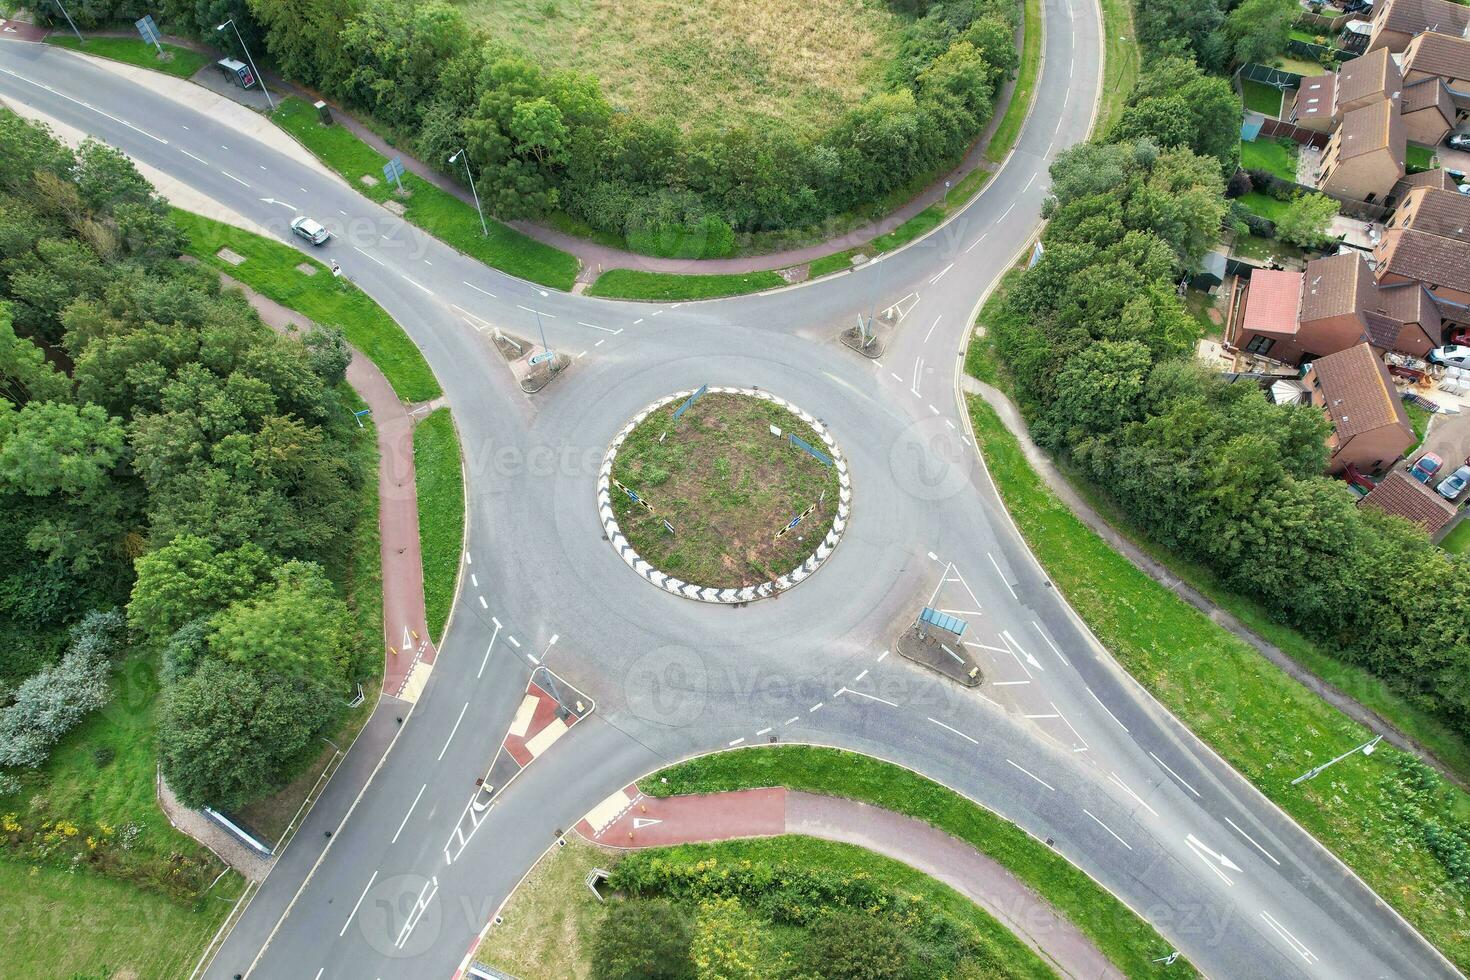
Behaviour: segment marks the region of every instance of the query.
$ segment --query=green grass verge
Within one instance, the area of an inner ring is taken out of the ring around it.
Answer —
[[[440,638],[448,619],[453,600],[463,542],[465,501],[459,442],[449,408],[439,408],[420,420],[414,429],[414,457],[427,621],[434,643]]]
[[[1243,102],[1245,109],[1273,117],[1279,117],[1283,103],[1283,92],[1278,88],[1250,79],[1243,79],[1241,83]]]
[[[161,72],[180,78],[189,78],[212,61],[207,56],[192,50],[168,44],[162,44],[164,57],[160,59],[157,48],[137,38],[91,37],[83,45],[71,34],[53,33],[45,39],[48,44]]]
[[[1105,133],[1122,111],[1125,102],[1136,82],[1141,68],[1141,49],[1134,29],[1132,0],[1101,0],[1104,40],[1104,75],[1095,132]]]
[[[319,122],[313,106],[293,96],[282,101],[272,119],[366,197],[381,203],[397,199],[405,206],[405,219],[465,254],[516,277],[561,290],[571,290],[580,264],[575,256],[539,242],[499,222],[489,220],[489,235],[483,234],[475,208],[413,173],[406,173],[402,179],[407,198],[398,198],[394,184],[384,182],[382,168],[389,160],[341,125],[324,126]],[[373,185],[364,184],[361,179],[366,174],[379,182]]]
[[[378,366],[403,401],[414,402],[436,398],[443,392],[419,349],[392,318],[364,293],[344,278],[334,278],[326,266],[279,242],[196,214],[174,209],[173,220],[189,237],[188,253],[276,301],[321,324],[340,327],[350,343]],[[225,246],[247,259],[237,266],[219,257],[216,253]],[[308,276],[296,268],[305,261],[315,264],[318,272]]]
[[[600,276],[587,291],[587,295],[600,297],[652,301],[679,301],[707,299],[757,292],[786,285],[786,281],[775,271],[759,271],[743,274],[720,274],[686,275],[625,269],[612,269]]]
[[[1463,520],[1441,541],[1440,546],[1447,551],[1463,555],[1470,555],[1470,520]]]
[[[941,785],[901,767],[874,758],[831,748],[792,745],[735,750],[709,755],[671,766],[640,782],[644,792],[657,797],[774,786],[860,801],[923,820],[966,842],[999,862],[1067,917],[1125,974],[1133,976],[1157,972],[1150,960],[1169,953],[1174,948],[1146,922],[1075,866],[1015,825]],[[1181,977],[1194,975],[1188,963],[1180,960],[1171,970]]]
[[[1256,169],[1268,171],[1284,180],[1295,183],[1297,168],[1297,152],[1296,145],[1285,140],[1262,138],[1252,141],[1242,141],[1240,146],[1241,168],[1248,170]]]
[[[1424,172],[1433,168],[1436,154],[1433,148],[1415,144],[1407,144],[1405,163],[1407,173],[1412,174]]]
[[[139,892],[127,884],[93,875],[27,865],[0,858],[0,911],[5,921],[5,945],[0,972],[9,977],[126,977],[138,980],[172,980],[188,976],[213,935],[228,914],[241,886],[233,874],[191,907],[181,907],[160,896]]]
[[[1039,72],[1042,35],[1041,0],[1025,0],[1023,43],[1016,81],[1006,111],[986,148],[986,158],[998,164],[1008,154],[1019,135],[1031,108]]]
[[[1401,770],[1405,755],[1390,747],[1333,768],[1331,776],[1293,787],[1289,781],[1311,766],[1366,740],[1370,733],[1284,674],[1249,646],[1147,576],[1085,526],[1042,482],[1026,461],[1015,439],[984,400],[970,397],[970,417],[991,474],[1013,518],[1050,577],[1113,655],[1172,713],[1347,864],[1455,963],[1470,964],[1470,939],[1462,915],[1466,897],[1425,845],[1425,816],[1446,810],[1466,810],[1466,796],[1435,777],[1416,783]]]

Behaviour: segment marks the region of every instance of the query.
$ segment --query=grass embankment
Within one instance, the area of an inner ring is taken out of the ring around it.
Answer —
[[[970,397],[970,417],[991,474],[1009,510],[1048,575],[1114,656],[1189,728],[1344,861],[1460,967],[1470,963],[1470,936],[1463,917],[1465,892],[1454,885],[1426,845],[1427,819],[1438,813],[1467,812],[1466,796],[1427,772],[1416,773],[1407,755],[1386,746],[1370,757],[1355,757],[1314,781],[1291,787],[1290,780],[1311,766],[1367,740],[1371,734],[1283,673],[1249,646],[1147,576],[1092,532],[1046,488],[1026,461],[1014,437],[982,399]]]
[[[615,460],[612,476],[645,499],[654,511],[635,504],[615,486],[612,504],[623,533],[640,556],[661,571],[701,586],[735,588],[759,584],[786,574],[808,557],[831,528],[836,511],[839,484],[836,472],[788,441],[791,434],[822,450],[822,442],[815,432],[791,412],[766,400],[737,394],[711,393],[696,401],[676,423],[672,417],[685,401],[677,399],[647,416],[625,439]],[[793,519],[824,498],[825,502],[791,531],[775,536]],[[773,424],[784,433],[779,438],[770,433]],[[664,528],[665,519],[675,528],[673,535]]]
[[[992,163],[1000,163],[1007,155],[1018,137],[1031,109],[1039,72],[1042,35],[1041,0],[1025,0],[1023,7],[1024,26],[1021,56],[1014,88],[1005,113],[992,136],[986,151],[986,156]]]
[[[786,281],[775,271],[759,271],[743,274],[708,274],[686,275],[626,269],[612,269],[601,275],[587,291],[587,295],[608,298],[654,301],[687,301],[753,293],[786,285]]]
[[[0,973],[8,977],[125,977],[134,980],[173,980],[190,975],[196,961],[238,897],[239,879],[232,875],[193,908],[182,907],[158,895],[139,891],[122,882],[45,867],[34,867],[0,859],[0,907],[5,919],[5,945]]]
[[[1134,26],[1131,0],[1100,0],[1103,15],[1104,73],[1098,115],[1094,129],[1095,133],[1105,133],[1121,112],[1127,97],[1136,83],[1141,68],[1141,50]]]
[[[577,257],[537,241],[493,219],[488,219],[489,234],[483,234],[476,208],[413,173],[405,173],[401,179],[408,196],[400,197],[394,184],[385,180],[382,169],[389,160],[342,126],[322,126],[312,105],[292,96],[282,101],[272,119],[362,194],[379,203],[397,201],[404,206],[404,218],[463,253],[514,276],[557,289],[571,290],[579,265]],[[363,176],[371,177],[376,183],[364,184]]]
[[[189,78],[212,60],[207,56],[192,50],[168,44],[162,44],[164,56],[160,57],[156,47],[137,38],[91,37],[82,45],[73,34],[53,33],[46,38],[46,43],[79,52],[161,72],[181,78]]]
[[[453,601],[464,534],[465,498],[458,437],[449,408],[439,408],[420,420],[414,429],[414,457],[427,622],[432,640],[436,643],[443,634]]]
[[[1170,953],[1174,948],[1139,916],[1061,856],[1008,821],[927,778],[881,760],[836,749],[795,745],[728,751],[673,765],[640,782],[640,787],[651,796],[669,796],[773,786],[857,800],[923,820],[968,843],[999,862],[1075,924],[1125,975],[1134,976],[1156,972],[1150,960]],[[1180,960],[1170,971],[1183,978],[1194,974],[1188,963]]]
[[[905,865],[856,846],[796,836],[732,841],[654,849],[636,854],[637,861],[661,860],[679,866],[711,861],[714,867],[737,867],[744,863],[796,871],[866,877],[883,890],[914,900],[930,916],[943,916],[975,931],[991,977],[1052,977],[1052,971],[1005,927],[954,890]],[[550,852],[516,891],[502,913],[505,922],[492,928],[474,958],[514,975],[564,978],[589,976],[596,934],[612,905],[596,902],[585,885],[586,874],[596,867],[611,871],[630,855],[596,847],[573,836],[566,846]],[[772,953],[798,953],[803,930],[785,926],[761,930],[774,940]],[[767,976],[783,973],[779,968],[768,971]]]
[[[327,266],[280,242],[195,214],[175,209],[172,219],[189,237],[188,254],[318,323],[340,328],[350,343],[378,366],[403,401],[410,402],[432,399],[443,392],[416,345],[390,316],[345,277],[334,279]],[[226,247],[247,260],[237,265],[218,257],[218,251]],[[314,275],[306,275],[296,267],[308,262],[318,269]]]

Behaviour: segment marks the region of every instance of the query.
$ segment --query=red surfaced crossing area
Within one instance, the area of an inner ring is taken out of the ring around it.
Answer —
[[[576,829],[586,839],[608,846],[630,848],[663,846],[691,842],[780,835],[786,832],[786,790],[782,788],[757,789],[711,795],[658,798],[644,796],[635,785],[630,785],[607,799],[579,822]]]

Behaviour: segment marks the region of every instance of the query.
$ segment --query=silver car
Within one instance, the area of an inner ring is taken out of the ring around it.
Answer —
[[[1436,489],[1439,494],[1446,499],[1453,501],[1470,483],[1470,463],[1461,466],[1449,476],[1439,483]]]
[[[318,222],[303,215],[295,218],[290,225],[293,233],[305,239],[314,245],[320,245],[326,242],[331,236],[327,229]]]

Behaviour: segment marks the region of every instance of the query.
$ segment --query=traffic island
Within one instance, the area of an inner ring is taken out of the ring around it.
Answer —
[[[898,638],[896,648],[900,655],[966,687],[978,687],[984,678],[977,662],[969,653],[957,634],[928,624],[915,623]]]
[[[758,388],[707,387],[676,393],[654,402],[627,423],[607,449],[599,475],[598,506],[606,537],[626,564],[652,584],[684,598],[732,605],[777,596],[812,575],[836,548],[850,517],[851,489],[846,459],[823,423],[787,401]]]
[[[858,321],[841,332],[839,338],[844,345],[865,357],[876,360],[885,352],[894,327],[894,318],[890,315],[891,311],[885,311],[877,316],[859,315]]]
[[[563,373],[571,361],[567,355],[553,351],[522,338],[505,332],[496,327],[493,331],[492,338],[495,347],[507,364],[521,389],[528,394],[534,394],[542,390]]]

